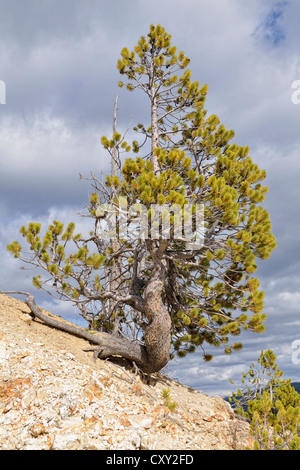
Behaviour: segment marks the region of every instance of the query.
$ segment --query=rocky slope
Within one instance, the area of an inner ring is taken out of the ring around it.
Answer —
[[[227,403],[221,398],[208,396],[180,384],[160,373],[143,381],[129,368],[121,364],[98,360],[93,362],[93,352],[84,352],[90,345],[84,340],[46,326],[38,320],[34,320],[28,315],[29,310],[24,302],[5,295],[0,295],[0,450],[88,450],[92,449],[107,450],[177,450],[239,450],[251,445],[248,424],[236,417]],[[170,390],[170,399],[178,404],[172,412],[166,405],[161,391]],[[43,312],[53,317],[51,313]]]

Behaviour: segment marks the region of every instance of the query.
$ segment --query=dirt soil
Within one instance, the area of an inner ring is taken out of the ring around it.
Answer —
[[[88,341],[50,327],[29,315],[30,311],[24,302],[10,296],[0,294],[0,449],[31,449],[36,450],[61,449],[65,450],[80,449],[145,449],[242,450],[252,445],[248,424],[236,416],[228,404],[220,397],[211,397],[181,384],[162,374],[141,378],[129,364],[117,359],[115,363],[92,358],[94,353],[83,351],[91,346]],[[170,411],[162,394],[168,388],[171,400],[176,402],[176,408]],[[44,313],[65,323],[64,319],[43,310]]]

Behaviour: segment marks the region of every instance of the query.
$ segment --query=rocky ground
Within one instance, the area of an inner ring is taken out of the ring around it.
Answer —
[[[130,369],[121,364],[98,360],[93,362],[93,352],[84,352],[90,345],[84,340],[49,327],[29,316],[29,310],[24,302],[5,295],[0,295],[0,450],[193,450],[242,450],[251,445],[248,424],[235,416],[229,405],[221,398],[208,396],[180,384],[161,374],[154,375],[145,382]],[[171,412],[162,395],[163,390],[169,390],[171,400],[178,404]],[[51,313],[43,312],[53,317]]]

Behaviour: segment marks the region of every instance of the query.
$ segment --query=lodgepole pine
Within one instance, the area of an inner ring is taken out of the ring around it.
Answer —
[[[249,157],[250,148],[231,143],[235,132],[226,129],[217,116],[208,114],[204,107],[209,86],[192,80],[188,57],[171,43],[171,37],[161,25],[151,25],[147,36],[142,36],[133,50],[123,47],[117,67],[122,77],[119,86],[131,92],[142,92],[145,99],[144,109],[149,109],[148,123],[138,123],[133,129],[137,138],[129,144],[117,129],[117,103],[115,103],[112,138],[103,136],[100,141],[112,160],[111,174],[103,181],[91,174],[92,190],[87,211],[92,223],[88,238],[76,233],[74,222],[65,226],[56,220],[41,234],[41,225],[33,222],[21,228],[21,234],[30,249],[26,253],[17,240],[8,245],[8,249],[16,258],[37,268],[38,272],[33,278],[34,286],[75,304],[91,329],[102,334],[103,347],[99,349],[99,358],[119,355],[129,358],[146,372],[155,372],[164,367],[176,354],[181,357],[200,348],[206,361],[213,359],[205,350],[205,345],[223,346],[225,354],[240,350],[243,345],[235,339],[243,329],[258,333],[264,332],[263,292],[258,279],[254,276],[257,259],[267,259],[276,245],[268,213],[262,205],[267,189],[262,183],[267,174]],[[141,223],[139,218],[141,207],[146,208],[146,221],[151,229],[151,218],[158,208],[162,208],[161,224],[166,216],[162,209],[168,207],[196,207],[201,204],[204,209],[204,244],[190,248],[185,224],[181,234],[174,229],[180,221],[177,214],[170,212],[170,236],[142,237],[134,229],[130,237],[124,237],[121,232],[106,238],[99,235],[101,226],[109,217],[102,204],[107,204],[124,212],[124,200],[127,205],[127,224],[134,227]]]

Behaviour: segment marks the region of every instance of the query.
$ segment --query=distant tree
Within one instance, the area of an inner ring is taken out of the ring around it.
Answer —
[[[242,379],[242,387],[233,395],[231,400],[235,405],[237,413],[241,414],[249,420],[252,433],[255,439],[254,448],[257,450],[300,450],[300,396],[291,384],[291,380],[282,380],[283,372],[277,368],[276,357],[273,351],[268,350],[261,353],[256,365],[252,363],[248,372],[243,374]]]
[[[38,222],[20,229],[30,249],[26,254],[17,240],[7,247],[15,257],[46,272],[46,279],[39,274],[33,277],[33,286],[48,290],[59,298],[75,303],[91,329],[98,331],[94,342],[99,344],[98,356],[102,358],[119,355],[131,360],[145,372],[160,371],[175,354],[182,356],[201,347],[205,361],[213,357],[205,352],[205,343],[216,346],[224,345],[226,354],[242,348],[241,342],[229,343],[229,336],[237,337],[243,328],[258,333],[264,331],[263,294],[258,279],[252,276],[256,269],[256,258],[267,259],[276,245],[267,211],[262,206],[267,189],[262,183],[267,174],[249,157],[249,148],[232,143],[234,132],[225,128],[216,115],[209,116],[204,108],[208,87],[192,80],[187,56],[171,44],[171,37],[161,25],[151,25],[148,35],[141,37],[133,50],[123,48],[117,67],[124,80],[118,84],[130,91],[142,90],[149,104],[149,123],[135,126],[136,140],[129,144],[117,129],[115,108],[112,138],[102,137],[101,142],[111,156],[112,170],[105,183],[94,175],[90,178],[93,188],[87,211],[92,223],[90,235],[86,237],[76,233],[72,222],[65,227],[61,222],[55,220],[41,236]],[[199,221],[199,207],[203,207],[205,232],[201,244],[197,237]],[[116,232],[111,231],[109,221],[117,215]],[[122,164],[123,152],[131,154]],[[124,237],[124,227],[133,229]],[[166,234],[164,226],[168,221],[170,231]],[[146,229],[141,237],[141,226],[146,223]],[[160,236],[151,236],[153,227]]]

